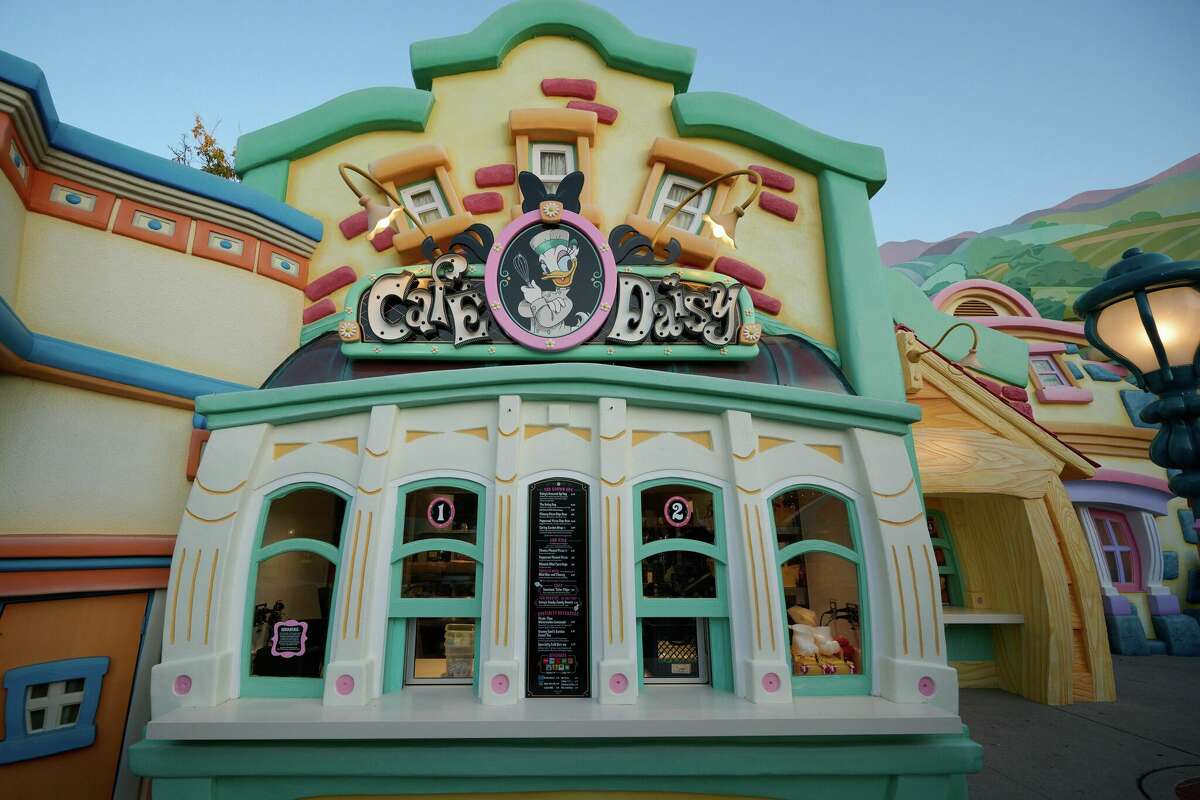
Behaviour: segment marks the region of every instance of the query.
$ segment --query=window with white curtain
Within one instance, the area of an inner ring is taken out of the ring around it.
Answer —
[[[530,160],[531,170],[542,182],[548,192],[555,192],[562,178],[576,170],[576,163],[574,147],[568,144],[538,143],[531,146],[531,156]]]
[[[429,180],[411,185],[400,190],[400,196],[407,209],[415,215],[424,225],[450,216],[440,188],[435,180]]]
[[[689,233],[698,233],[703,223],[703,216],[708,210],[711,202],[712,188],[706,189],[680,208],[680,204],[694,191],[700,187],[702,183],[677,175],[669,174],[664,177],[651,216],[656,221],[661,222],[667,218],[675,208],[680,209],[670,224]]]

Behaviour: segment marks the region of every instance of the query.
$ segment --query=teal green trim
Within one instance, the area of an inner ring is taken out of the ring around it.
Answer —
[[[338,326],[342,319],[341,315],[334,314],[323,318],[315,322],[304,325],[301,329],[298,343],[302,346],[322,335],[324,333],[337,330]]]
[[[482,607],[484,540],[488,528],[486,487],[473,481],[447,477],[425,479],[402,485],[398,491],[391,559],[389,601],[389,622],[384,664],[385,692],[401,691],[404,685],[407,641],[404,620],[411,618],[474,618],[476,622],[476,668],[472,684],[478,688],[478,648],[482,632],[479,625]],[[476,542],[472,545],[457,539],[433,538],[404,543],[404,530],[408,497],[415,492],[432,487],[448,487],[472,493],[476,496],[477,517],[475,526]],[[469,598],[410,598],[401,596],[403,581],[403,559],[416,554],[431,551],[449,551],[469,557],[475,561],[475,595]]]
[[[561,399],[594,402],[603,397],[620,397],[641,405],[718,414],[738,409],[761,417],[837,429],[859,427],[902,436],[921,413],[916,405],[866,397],[840,395],[803,388],[768,385],[697,375],[683,375],[590,362],[517,366],[499,366],[377,377],[330,383],[204,396],[197,399],[197,411],[206,417],[209,430],[262,423],[279,424],[368,411],[374,406],[394,404],[402,408],[494,399],[502,395],[519,394],[529,400]]]
[[[836,366],[841,367],[841,357],[837,350],[815,339],[806,333],[787,325],[772,317],[764,316],[761,321],[764,335],[788,335],[798,337],[818,349],[832,361]]]
[[[256,168],[280,161],[294,161],[317,152],[338,142],[365,133],[384,130],[423,131],[434,103],[433,94],[418,89],[395,87],[375,87],[349,92],[292,117],[240,136],[237,143],[235,167],[239,175],[246,175]]]
[[[710,677],[712,687],[717,690],[729,692],[734,692],[733,659],[729,618],[713,617],[708,618]]]
[[[506,792],[517,797],[570,789],[580,792],[641,791],[666,797],[678,792],[745,797],[919,800],[936,797],[946,800],[967,800],[966,774],[982,770],[982,749],[963,732],[935,735],[739,738],[727,737],[454,741],[418,739],[378,741],[171,741],[144,739],[129,750],[133,773],[154,779],[156,800],[291,800],[298,797]]]
[[[869,694],[871,690],[870,668],[872,663],[872,649],[869,595],[864,563],[860,554],[862,550],[862,537],[856,505],[850,498],[829,488],[812,484],[795,484],[782,489],[770,498],[769,507],[773,507],[774,498],[796,489],[813,489],[837,498],[842,502],[849,521],[853,550],[822,540],[807,540],[793,543],[783,548],[778,548],[778,539],[773,513],[771,517],[771,539],[776,545],[776,578],[779,584],[780,598],[784,597],[782,567],[789,561],[808,552],[823,552],[855,563],[859,592],[859,636],[862,652],[857,675],[822,675],[792,676],[793,694],[799,696],[816,696]],[[782,623],[785,646],[790,654],[790,636],[787,613],[784,608]]]
[[[779,550],[777,556],[777,561],[781,565],[798,556],[811,552],[820,552],[840,557],[857,565],[862,564],[859,555],[847,548],[838,544],[822,540],[808,540],[793,543]]]
[[[243,617],[243,630],[241,660],[241,697],[305,698],[323,697],[324,678],[276,677],[255,676],[250,674],[250,650],[253,633],[253,616],[259,563],[286,552],[312,552],[332,562],[335,567],[334,590],[330,602],[326,635],[325,654],[327,663],[338,609],[338,603],[341,550],[347,547],[351,497],[338,489],[322,483],[312,482],[300,482],[280,488],[265,497],[259,517],[249,569],[248,586]],[[271,505],[275,501],[302,489],[318,489],[340,496],[346,504],[339,541],[339,549],[318,540],[302,539],[287,540],[263,547],[261,544]]]
[[[814,130],[747,98],[724,92],[690,92],[676,95],[672,103],[672,114],[680,136],[712,138],[735,143],[775,158],[792,166],[814,174],[827,170],[835,171],[865,185],[870,195],[874,195],[886,180],[886,164],[881,148],[841,140]]]
[[[949,586],[952,606],[960,607],[964,606],[965,594],[963,590],[962,580],[952,536],[947,518],[941,511],[926,509],[926,513],[935,520],[938,531],[945,535],[939,536],[931,536],[931,543],[937,548],[944,552],[946,559],[946,565],[938,568],[939,575],[950,575]]]
[[[723,584],[723,576],[719,576],[718,598],[649,598],[641,596],[640,591],[636,601],[637,615],[641,617],[728,617],[728,612],[724,598]]]
[[[712,544],[684,538],[659,540],[646,544],[639,544],[635,550],[635,561],[639,562],[646,558],[666,552],[675,551],[684,551],[696,553],[713,559],[720,563],[726,563],[727,560],[722,550]]]
[[[893,323],[882,311],[888,308],[887,295],[881,276],[883,271],[877,250],[866,186],[862,181],[831,170],[823,170],[817,175],[830,297],[833,311],[837,344],[843,360],[842,368],[858,395],[901,401],[905,396]]]
[[[951,326],[968,321],[944,313],[935,308],[929,298],[898,270],[883,269],[888,305],[896,322],[912,330],[918,339],[927,346],[933,346]],[[979,344],[977,355],[980,365],[979,371],[996,379],[1018,386],[1026,386],[1028,382],[1029,356],[1028,344],[1020,339],[972,322],[967,322],[977,335]],[[947,360],[958,361],[968,353],[972,340],[971,334],[963,327],[952,332],[938,350]]]
[[[994,661],[993,630],[990,625],[955,625],[945,625],[947,661]]]
[[[670,83],[677,92],[686,92],[694,66],[695,53],[693,49],[637,36],[614,16],[596,7],[572,0],[529,0],[501,7],[468,34],[414,42],[409,49],[414,84],[421,89],[431,89],[434,78],[498,68],[509,51],[519,44],[537,36],[564,36],[579,39],[592,46],[609,67]]]
[[[480,554],[480,547],[456,539],[440,538],[431,538],[407,543],[395,548],[392,558],[392,564],[410,555],[428,551],[448,551],[467,556],[478,561]]]
[[[332,562],[335,566],[339,566],[339,551],[328,543],[304,539],[293,539],[276,542],[259,550],[255,557],[256,562],[264,561],[281,554],[289,552],[309,552],[319,555]]]
[[[279,160],[248,170],[241,178],[241,182],[245,185],[250,186],[280,201],[286,201],[286,197],[290,170],[290,160]]]

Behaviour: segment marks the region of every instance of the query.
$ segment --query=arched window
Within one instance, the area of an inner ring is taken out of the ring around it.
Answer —
[[[481,611],[483,539],[485,527],[485,490],[480,484],[454,479],[435,479],[415,483],[401,488],[391,563],[391,590],[384,684],[384,692],[399,691],[404,684],[472,684],[476,679],[477,631]]]
[[[640,485],[635,492],[635,519],[638,523],[634,551],[641,586],[637,606],[642,683],[711,683],[716,689],[733,690],[728,614],[724,520],[720,489],[693,481],[661,480]]]
[[[1120,592],[1139,592],[1145,590],[1139,551],[1126,516],[1120,512],[1091,508],[1089,512],[1094,522],[1100,547],[1113,587]]]
[[[250,598],[247,611],[243,696],[321,697],[323,690],[323,678],[331,632],[332,604],[347,514],[348,496],[322,485],[308,483],[286,487],[267,496],[250,565]]]
[[[961,576],[948,523],[944,513],[937,510],[927,509],[926,522],[938,569],[941,603],[947,607],[964,607],[964,596]]]
[[[810,694],[834,694],[868,692],[871,686],[865,673],[870,662],[866,594],[861,572],[864,567],[856,518],[852,504],[841,496],[814,486],[796,486],[775,495],[771,501],[791,660],[794,692]]]

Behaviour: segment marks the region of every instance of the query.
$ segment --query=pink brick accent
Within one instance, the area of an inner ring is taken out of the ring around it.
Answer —
[[[579,110],[591,111],[597,114],[598,121],[602,124],[611,125],[615,122],[619,113],[617,109],[607,105],[593,102],[577,100],[573,100],[567,103],[567,108]]]
[[[1013,386],[1003,386],[1001,389],[1001,395],[1005,400],[1020,402],[1027,402],[1029,398],[1028,393],[1025,389]]]
[[[464,209],[473,214],[480,214],[493,213],[502,210],[504,203],[502,196],[497,192],[483,192],[464,196],[463,201]]]
[[[772,315],[776,314],[780,311],[782,306],[781,301],[765,293],[752,288],[747,288],[753,301],[754,306],[758,309]]]
[[[499,164],[477,169],[475,173],[475,183],[477,187],[482,188],[512,185],[516,179],[516,169],[514,165],[508,164]]]
[[[395,233],[390,227],[371,240],[372,246],[379,252],[389,249],[392,245],[392,241]]]
[[[1031,404],[1027,402],[1014,402],[1010,401],[1009,405],[1026,417],[1031,420],[1035,419]]]
[[[765,166],[759,165],[752,165],[748,168],[761,176],[764,187],[777,189],[786,192],[790,192],[794,190],[795,186],[795,180],[793,176]]]
[[[364,209],[342,220],[339,224],[339,228],[346,239],[352,239],[366,232],[367,230],[367,211]]]
[[[759,196],[759,206],[764,210],[785,219],[790,222],[795,220],[798,213],[798,205],[784,198],[769,192],[763,191]]]
[[[760,271],[746,263],[729,257],[722,256],[717,259],[713,269],[718,273],[729,276],[749,287],[756,289],[761,289],[765,286],[766,276]]]
[[[1000,384],[993,380],[979,376],[973,376],[975,380],[985,387],[991,394],[998,396],[1002,396],[1002,388]]]
[[[540,86],[542,93],[546,96],[563,96],[580,98],[586,100],[594,100],[596,96],[597,86],[595,81],[588,79],[554,78],[542,79]]]
[[[304,309],[302,319],[304,324],[306,325],[330,315],[336,313],[336,307],[332,300],[328,298],[324,298],[318,302]]]
[[[351,266],[343,265],[315,279],[305,288],[304,293],[308,299],[314,301],[354,282],[358,279],[355,271]]]

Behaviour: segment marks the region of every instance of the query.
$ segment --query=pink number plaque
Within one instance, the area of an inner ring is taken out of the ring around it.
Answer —
[[[691,521],[693,514],[693,504],[684,497],[676,495],[669,498],[664,505],[664,518],[668,525],[675,528],[681,528],[685,526]]]
[[[434,527],[440,529],[448,528],[454,521],[456,509],[452,498],[440,494],[431,500],[427,509],[427,521]]]

